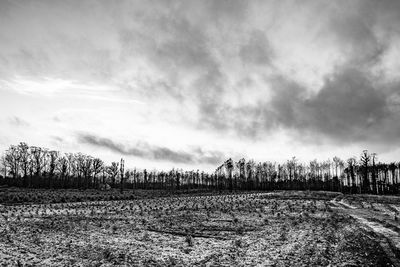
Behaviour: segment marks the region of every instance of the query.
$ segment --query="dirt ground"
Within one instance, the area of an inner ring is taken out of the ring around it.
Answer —
[[[305,192],[283,191],[283,192],[196,196],[167,197],[113,201],[101,201],[49,204],[0,205],[0,266],[7,266],[399,266],[399,243],[400,226],[397,217],[400,210],[400,203],[397,198],[358,197],[324,192]]]

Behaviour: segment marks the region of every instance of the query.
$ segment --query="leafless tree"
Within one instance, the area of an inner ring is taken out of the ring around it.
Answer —
[[[42,170],[45,166],[46,162],[46,158],[47,152],[49,150],[39,147],[30,147],[31,152],[33,159],[33,163],[35,170],[35,176],[40,178]]]
[[[18,146],[18,148],[20,155],[20,167],[23,173],[23,185],[26,186],[27,186],[28,180],[28,175],[30,159],[31,155],[30,156],[30,151],[29,147],[25,142],[21,142]]]
[[[377,159],[377,154],[372,152],[370,156],[372,160],[372,166],[371,170],[372,174],[372,189],[374,194],[377,194],[377,187],[376,172],[376,168],[375,164]]]
[[[62,187],[66,187],[66,179],[68,178],[69,174],[69,168],[70,164],[69,163],[68,156],[66,155],[63,156],[58,158],[57,160],[56,169],[60,176]]]
[[[9,167],[9,171],[13,178],[15,179],[18,177],[19,173],[20,162],[21,158],[21,154],[19,149],[18,146],[11,145],[7,151],[6,152],[5,156],[6,166]]]
[[[110,166],[107,169],[107,171],[111,178],[113,188],[115,186],[116,178],[119,172],[119,163],[117,162],[112,162]]]
[[[122,195],[124,188],[124,172],[125,164],[124,159],[121,158],[120,165],[120,192]]]
[[[364,150],[361,156],[360,161],[363,168],[363,177],[362,190],[365,194],[366,193],[370,191],[369,174],[368,169],[371,158],[371,156],[368,152],[368,150]]]
[[[103,170],[104,166],[104,162],[99,158],[94,158],[92,164],[93,171],[93,175],[94,185],[97,187],[99,183],[98,183],[97,179],[97,175],[101,173]]]

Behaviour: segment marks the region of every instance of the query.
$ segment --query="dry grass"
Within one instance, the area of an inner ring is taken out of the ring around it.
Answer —
[[[116,265],[139,266],[243,266],[247,265],[278,266],[381,266],[387,263],[384,254],[373,238],[350,217],[338,214],[332,210],[328,201],[329,197],[319,194],[308,193],[308,197],[300,198],[304,193],[280,192],[271,194],[266,193],[240,194],[219,196],[215,195],[187,197],[169,197],[145,199],[49,204],[35,204],[0,207],[0,264],[10,265],[27,264],[42,266],[112,266]]]

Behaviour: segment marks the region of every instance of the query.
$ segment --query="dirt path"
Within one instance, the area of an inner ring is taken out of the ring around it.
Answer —
[[[336,198],[330,201],[332,208],[343,214],[347,214],[354,218],[358,221],[369,230],[375,232],[375,237],[371,237],[377,240],[385,252],[392,262],[393,266],[400,267],[400,222],[393,217],[395,216],[390,216],[381,212],[366,208],[359,208],[348,204]]]

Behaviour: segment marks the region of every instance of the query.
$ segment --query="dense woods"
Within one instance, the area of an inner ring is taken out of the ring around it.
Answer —
[[[156,189],[179,190],[201,189],[218,190],[275,190],[279,189],[294,190],[316,190],[339,191],[346,193],[397,194],[400,189],[400,162],[384,163],[380,162],[376,154],[365,150],[358,158],[354,157],[344,160],[337,157],[323,161],[314,160],[308,163],[303,163],[294,157],[284,163],[268,162],[257,162],[243,159],[236,161],[229,159],[222,164],[212,173],[201,172],[197,170],[186,171],[179,169],[173,169],[169,171],[143,170],[125,168],[123,159],[107,165],[101,159],[80,153],[62,153],[39,147],[30,146],[22,141],[19,145],[11,145],[2,155],[0,164],[1,168],[0,182],[4,185],[34,188],[89,188],[106,189],[110,187],[120,188],[121,192],[126,188],[135,189]]]

